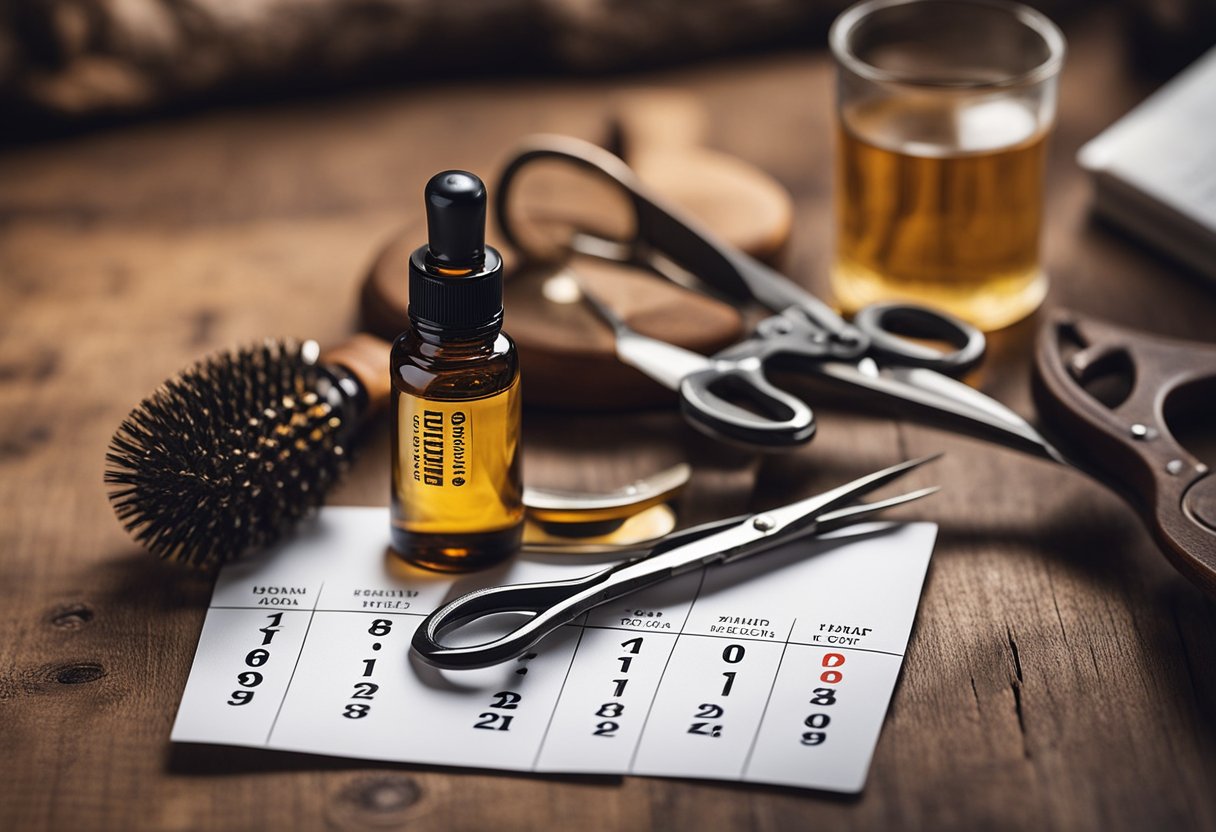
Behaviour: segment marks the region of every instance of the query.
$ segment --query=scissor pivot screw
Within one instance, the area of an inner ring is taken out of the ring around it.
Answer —
[[[776,526],[776,522],[770,517],[766,515],[759,515],[752,520],[752,525],[757,531],[766,532],[773,530]]]
[[[1139,423],[1135,423],[1130,426],[1130,433],[1133,438],[1139,440],[1150,440],[1156,438],[1158,432],[1155,428]]]

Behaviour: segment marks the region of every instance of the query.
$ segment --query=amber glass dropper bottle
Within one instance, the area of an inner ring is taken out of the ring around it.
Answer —
[[[429,244],[414,251],[409,261],[409,329],[398,337],[391,352],[393,434],[392,443],[391,537],[394,550],[411,563],[443,571],[470,571],[498,563],[513,554],[520,545],[524,517],[520,460],[520,407],[518,362],[514,343],[502,330],[502,262],[499,253],[485,243],[486,191],[481,179],[465,171],[444,171],[431,178],[425,189]]]

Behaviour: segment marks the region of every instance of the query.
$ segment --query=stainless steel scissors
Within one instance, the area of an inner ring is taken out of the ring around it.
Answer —
[[[1075,468],[1116,491],[1136,510],[1174,565],[1192,581],[1216,596],[1216,474],[1174,438],[1169,421],[1209,420],[1216,387],[1216,352],[1210,344],[1166,340],[1064,312],[1040,329],[1035,361],[1035,398],[1046,434],[1000,403],[949,376],[963,371],[980,358],[985,344],[979,332],[947,316],[903,304],[866,307],[848,324],[806,291],[745,254],[725,244],[649,192],[622,160],[589,143],[562,137],[538,137],[527,142],[507,165],[497,192],[499,220],[508,239],[530,254],[511,206],[512,183],[532,164],[546,160],[598,176],[634,216],[627,232],[606,233],[576,224],[564,241],[569,252],[642,266],[683,284],[690,274],[714,291],[738,300],[753,300],[777,314],[762,321],[750,338],[709,358],[634,332],[583,285],[584,296],[614,328],[618,357],[680,393],[683,414],[697,427],[714,435],[757,446],[780,447],[808,441],[814,433],[814,415],[803,401],[771,385],[765,370],[785,368],[822,381],[859,399],[925,422]],[[955,351],[938,355],[898,336],[929,336],[956,345]],[[724,392],[750,405],[755,413],[726,399]],[[548,206],[555,216],[569,206]]]
[[[538,162],[569,164],[609,184],[634,214],[626,232],[610,233],[574,226],[565,242],[568,252],[642,266],[682,283],[689,274],[710,290],[736,301],[754,301],[777,314],[760,322],[751,338],[709,357],[637,333],[592,296],[592,302],[615,329],[618,357],[680,394],[682,412],[692,424],[711,435],[758,447],[783,447],[807,442],[815,433],[814,411],[803,400],[773,385],[765,374],[772,369],[785,369],[812,376],[883,403],[895,403],[902,413],[1059,462],[1063,458],[1031,424],[998,402],[950,377],[968,371],[982,358],[986,341],[979,330],[949,315],[906,303],[867,306],[848,323],[809,292],[746,254],[714,238],[712,234],[649,191],[622,160],[601,148],[570,137],[540,136],[529,139],[506,165],[496,191],[497,215],[505,237],[527,254],[537,255],[521,228],[528,220],[512,208],[513,187],[521,173]],[[925,338],[950,344],[954,349],[944,353],[907,339]]]
[[[823,493],[770,511],[721,520],[672,534],[638,557],[578,579],[483,588],[457,598],[429,615],[415,632],[411,647],[425,662],[441,668],[468,669],[493,665],[519,657],[550,632],[573,621],[594,607],[703,566],[728,563],[764,552],[795,539],[845,525],[875,513],[937,492],[937,487],[924,488],[883,500],[852,505],[858,499],[936,457],[932,456],[904,462],[878,471]],[[518,628],[493,641],[472,646],[444,647],[439,639],[478,618],[499,613],[532,613],[532,617]]]

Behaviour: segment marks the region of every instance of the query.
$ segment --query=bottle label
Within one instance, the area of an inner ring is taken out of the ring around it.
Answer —
[[[408,531],[437,533],[486,532],[512,527],[523,519],[522,492],[518,455],[520,414],[519,380],[503,392],[483,399],[459,401],[438,401],[400,393],[396,397],[397,458],[394,465],[394,502]]]

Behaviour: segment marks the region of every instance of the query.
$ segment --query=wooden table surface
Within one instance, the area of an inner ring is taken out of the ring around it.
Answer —
[[[0,829],[437,829],[999,828],[1216,829],[1216,606],[1170,569],[1128,508],[1100,486],[1043,463],[916,425],[821,410],[821,436],[799,452],[759,459],[700,440],[670,411],[615,417],[526,413],[526,478],[537,485],[609,488],[682,459],[695,465],[695,477],[679,508],[688,522],[784,501],[908,456],[943,450],[948,455],[916,480],[946,486],[933,500],[902,512],[941,523],[941,534],[905,663],[864,794],[856,799],[782,788],[646,778],[542,777],[394,765],[225,748],[173,747],[167,738],[207,606],[210,582],[151,559],[116,525],[102,486],[103,451],[119,419],[161,381],[205,351],[271,334],[298,334],[334,344],[353,330],[358,283],[375,250],[418,206],[421,185],[433,171],[457,165],[491,173],[514,138],[537,129],[600,138],[612,91],[625,84],[669,84],[697,91],[710,111],[712,144],[766,168],[795,194],[797,213],[788,273],[824,294],[830,249],[831,65],[823,52],[749,57],[628,79],[510,81],[394,90],[189,116],[7,150],[0,159],[0,633]],[[1048,307],[1066,306],[1152,331],[1208,341],[1216,337],[1216,291],[1088,217],[1089,188],[1072,160],[1078,147],[1151,90],[1126,72],[1113,22],[1097,12],[1073,21],[1051,164],[1045,248],[1052,286]],[[1033,321],[998,336],[979,386],[1029,414],[1027,367]],[[333,504],[384,504],[388,473],[388,430],[377,425]]]

